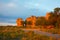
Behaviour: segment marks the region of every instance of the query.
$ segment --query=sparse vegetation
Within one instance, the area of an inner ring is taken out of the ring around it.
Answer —
[[[0,40],[50,40],[51,39],[52,40],[56,38],[51,37],[50,39],[50,37],[46,35],[42,35],[34,33],[34,31],[30,31],[26,32],[17,27],[0,27]]]

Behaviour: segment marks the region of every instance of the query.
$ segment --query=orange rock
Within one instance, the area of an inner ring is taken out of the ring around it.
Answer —
[[[47,29],[54,29],[54,26],[53,25],[49,25],[48,27],[47,25]]]
[[[23,26],[23,19],[22,18],[18,18],[16,21],[18,27],[21,26]]]
[[[50,12],[47,12],[45,17],[46,19],[47,21],[50,16]]]
[[[35,27],[36,17],[37,16],[30,16],[32,17],[28,17],[26,20],[27,22],[31,21],[32,23],[31,22],[31,27]],[[27,23],[26,27],[28,25]]]

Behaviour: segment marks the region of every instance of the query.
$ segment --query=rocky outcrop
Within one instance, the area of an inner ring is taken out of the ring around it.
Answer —
[[[36,17],[37,16],[33,16],[29,17],[25,20],[28,22],[30,22],[30,24],[28,23],[25,25],[28,26],[35,27]]]
[[[18,27],[25,25],[23,23],[23,19],[22,18],[18,18],[16,21]]]

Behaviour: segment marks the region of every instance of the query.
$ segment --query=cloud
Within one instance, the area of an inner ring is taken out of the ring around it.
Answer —
[[[35,6],[38,7],[41,5],[38,3],[36,3]]]
[[[0,26],[5,26],[9,25],[16,26],[16,24],[14,23],[8,23],[0,22]]]
[[[11,25],[15,26],[16,25],[15,21],[17,20],[9,19],[9,20],[5,18],[5,19],[2,20],[1,18],[0,22],[0,26],[4,26]]]
[[[1,3],[0,8],[0,14],[2,14],[8,16],[12,14],[12,15],[18,13],[19,9],[20,9],[18,5],[16,3],[10,2],[8,3]]]
[[[35,3],[29,2],[30,3],[27,2],[24,6],[27,8],[33,9],[31,8],[37,9],[41,6],[40,5],[39,3]]]
[[[8,18],[0,18],[0,22],[4,22],[11,23],[15,23],[16,21],[16,19]]]
[[[16,4],[12,3],[9,3],[5,5],[8,7],[14,7],[12,8],[16,7]]]

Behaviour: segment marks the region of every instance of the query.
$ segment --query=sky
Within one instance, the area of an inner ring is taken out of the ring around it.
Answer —
[[[49,12],[53,11],[54,8],[59,7],[60,7],[60,0],[0,0],[0,25],[16,25],[16,19],[19,18],[23,18],[23,20],[24,20],[28,17],[32,15],[37,16],[45,16],[47,12]]]

